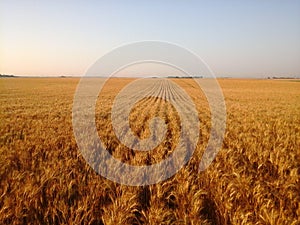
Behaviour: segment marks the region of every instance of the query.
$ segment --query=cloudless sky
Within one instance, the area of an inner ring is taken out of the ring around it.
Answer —
[[[255,77],[276,76],[300,76],[300,0],[275,1],[260,0],[242,1],[235,0],[203,1],[156,0],[152,1],[117,1],[35,0],[0,0],[0,74],[29,75],[83,75],[89,66],[104,54],[116,47],[131,42],[145,40],[160,40],[178,44],[194,52],[203,59],[218,76],[251,76]]]

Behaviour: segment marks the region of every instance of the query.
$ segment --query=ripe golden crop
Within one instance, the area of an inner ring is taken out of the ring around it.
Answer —
[[[79,79],[71,78],[1,78],[0,83],[0,224],[290,224],[300,224],[300,82],[289,80],[249,80],[219,79],[225,98],[227,110],[226,132],[222,148],[216,158],[206,171],[198,173],[198,166],[209,137],[211,115],[204,95],[192,79],[172,79],[188,93],[193,100],[199,113],[200,127],[199,133],[200,137],[193,157],[178,173],[167,180],[154,185],[139,187],[131,187],[115,183],[100,176],[86,163],[77,146],[72,129],[72,108],[73,98]],[[180,126],[178,114],[173,106],[163,99],[151,97],[141,100],[130,112],[130,129],[141,138],[149,137],[149,120],[156,116],[161,117],[167,124],[166,137],[159,146],[148,152],[133,151],[121,143],[114,133],[111,120],[111,108],[115,97],[124,86],[130,83],[133,79],[112,78],[105,84],[96,106],[96,122],[98,134],[108,150],[115,158],[132,165],[147,165],[159,162],[171,154],[178,143]]]

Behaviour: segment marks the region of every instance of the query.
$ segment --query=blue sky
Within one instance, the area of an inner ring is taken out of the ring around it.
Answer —
[[[78,1],[74,0],[32,1],[0,0],[0,73],[5,74],[28,75],[83,75],[89,66],[104,54],[116,47],[130,42],[146,40],[161,40],[178,44],[194,52],[202,58],[218,76],[231,76],[235,77],[246,76],[258,77],[273,76],[300,76],[300,1],[271,1],[263,0],[241,1],[234,0],[222,1],[125,1]]]

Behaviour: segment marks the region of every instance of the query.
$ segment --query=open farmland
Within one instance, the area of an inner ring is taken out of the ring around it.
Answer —
[[[198,173],[198,166],[209,138],[211,117],[206,98],[192,79],[173,79],[172,81],[184,89],[194,102],[200,119],[199,140],[191,160],[177,173],[165,181],[152,185],[140,187],[132,187],[118,184],[100,176],[87,164],[77,146],[73,132],[72,123],[73,98],[79,79],[71,78],[1,78],[0,86],[0,224],[290,224],[300,224],[300,82],[293,80],[273,80],[219,79],[225,99],[227,111],[226,132],[222,147],[216,158],[207,170]],[[177,146],[180,134],[180,119],[176,110],[168,100],[178,93],[168,82],[158,82],[158,93],[162,98],[149,97],[142,100],[131,110],[129,119],[132,132],[143,140],[150,135],[149,120],[157,116],[165,120],[167,129],[165,137],[159,145],[149,152],[134,151],[121,143],[114,133],[111,118],[111,111],[114,99],[124,86],[130,83],[133,79],[113,78],[104,86],[96,106],[96,123],[99,136],[110,153],[120,161],[134,165],[148,165],[159,162],[169,156]]]

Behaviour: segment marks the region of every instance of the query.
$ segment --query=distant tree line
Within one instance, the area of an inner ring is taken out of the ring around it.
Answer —
[[[203,76],[168,76],[168,78],[203,78]]]
[[[12,75],[0,74],[0,77],[14,77],[16,76]]]
[[[271,77],[266,78],[268,79],[299,79],[296,77],[278,77],[275,76]]]

